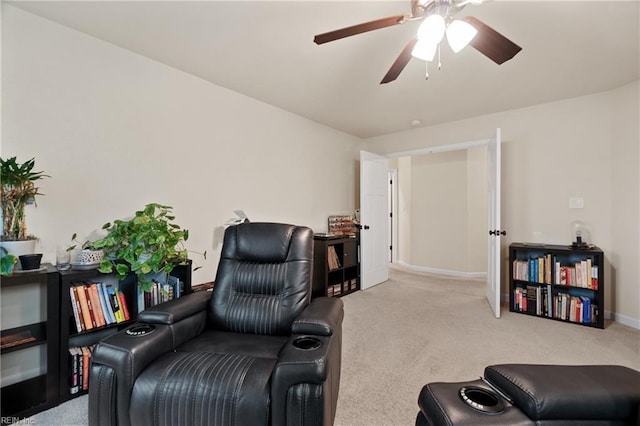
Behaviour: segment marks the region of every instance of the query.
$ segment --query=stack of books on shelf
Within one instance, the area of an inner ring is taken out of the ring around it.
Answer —
[[[555,279],[556,284],[590,289],[593,290],[598,290],[598,265],[592,265],[592,260],[588,258],[581,261],[575,262],[573,266],[561,266],[559,262],[556,262]]]
[[[551,254],[547,254],[536,258],[531,258],[526,260],[516,259],[513,263],[513,278],[517,280],[550,284],[551,282],[552,273]]]
[[[577,261],[568,266],[564,266],[554,257],[552,265],[552,258],[551,254],[544,254],[546,255],[524,260],[520,259],[513,260],[513,278],[516,280],[548,284],[552,284],[552,272],[553,274],[553,284],[560,285],[584,288],[594,290],[598,290],[598,266],[593,264],[591,257],[583,260]]]
[[[515,288],[513,301],[514,311],[527,313],[529,314],[585,324],[596,324],[598,321],[598,306],[589,297],[583,296],[573,296],[567,293],[561,292],[554,295],[551,291],[550,287],[538,286],[528,286],[525,288]]]
[[[172,300],[181,297],[184,292],[184,281],[174,276],[169,276],[167,283],[161,283],[156,280],[153,280],[150,292],[143,291],[139,285],[137,288],[137,299],[138,313],[152,306]]]
[[[357,286],[357,278],[353,278],[345,282],[345,288],[349,289],[350,290],[356,290]]]
[[[331,246],[327,247],[327,258],[329,270],[335,270],[340,268],[341,266],[338,255],[337,254],[334,246]]]
[[[551,299],[552,295],[551,291],[547,287],[533,286],[528,286],[524,288],[517,287],[514,291],[514,310],[518,312],[525,312],[534,315],[552,317],[552,310],[549,309],[552,303]]]
[[[591,299],[585,296],[573,296],[567,293],[559,293],[553,297],[554,318],[585,324],[596,324],[598,321],[598,306],[591,301]]]
[[[69,359],[70,363],[69,374],[69,388],[71,394],[76,394],[82,390],[85,391],[89,389],[89,379],[91,355],[95,345],[90,346],[74,347],[69,347]]]
[[[328,285],[327,290],[327,296],[329,297],[338,296],[342,294],[342,284],[335,284],[331,285]]]
[[[111,285],[106,285],[100,282],[76,282],[70,286],[70,294],[72,309],[75,321],[76,328],[78,333],[96,328],[119,323],[126,321],[130,319],[128,308],[124,294]]]

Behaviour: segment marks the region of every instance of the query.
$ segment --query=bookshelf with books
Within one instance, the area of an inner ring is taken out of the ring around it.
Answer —
[[[49,264],[44,264],[41,268],[32,272],[17,272],[10,276],[3,276],[0,288],[2,305],[0,310],[2,329],[0,336],[2,374],[1,375],[1,414],[4,425],[6,421],[17,422],[18,418],[27,417],[57,405],[59,400],[58,388],[59,378],[58,368],[59,358],[59,291],[57,270]]]
[[[186,294],[191,292],[191,261],[186,265],[176,265],[170,274],[168,287],[162,274],[155,278],[151,293],[141,292],[135,274],[131,273],[119,282],[114,274],[103,274],[95,270],[72,270],[60,272],[60,355],[59,370],[60,374],[59,393],[61,402],[88,393],[91,354],[95,344],[104,338],[125,328],[134,322],[139,312],[154,304],[161,303],[178,294]]]
[[[360,289],[359,240],[355,237],[333,237],[322,234],[314,237],[314,252],[313,297],[325,296],[334,297],[340,297]]]
[[[568,246],[520,243],[512,243],[509,248],[510,269],[509,280],[510,302],[510,311],[598,328],[604,328],[604,253],[598,247],[576,248]]]

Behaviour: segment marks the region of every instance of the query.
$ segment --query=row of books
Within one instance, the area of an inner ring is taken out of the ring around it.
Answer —
[[[557,265],[556,270],[556,284],[585,288],[596,290],[598,289],[598,265],[592,265],[591,259],[587,259],[587,260],[576,262],[574,266],[563,266]]]
[[[150,291],[148,292],[143,291],[139,285],[137,288],[137,303],[138,313],[152,306],[172,300],[172,299],[181,297],[184,292],[184,281],[174,276],[169,276],[167,283],[161,283],[156,280],[153,280]]]
[[[69,289],[73,314],[75,321],[77,332],[80,332],[92,329],[126,321],[130,319],[127,303],[124,294],[116,287],[99,282],[78,282],[72,284]]]
[[[352,278],[354,279],[346,280],[342,283],[335,284],[331,285],[328,285],[327,290],[327,297],[340,296],[344,291],[344,293],[358,289],[357,288],[357,278]]]
[[[334,246],[328,246],[327,249],[327,258],[329,270],[335,270],[341,268],[341,264],[335,248]]]
[[[74,347],[69,347],[69,388],[71,394],[75,394],[82,390],[88,390],[89,386],[89,380],[91,356],[95,345],[90,346]]]
[[[551,291],[551,286],[528,286],[525,288],[518,288],[514,289],[514,296],[513,303],[515,312],[523,312],[534,315],[564,320],[586,324],[596,324],[598,321],[598,306],[589,298],[585,296],[573,296],[568,293],[563,292],[559,292],[555,294]]]
[[[592,259],[588,258],[575,262],[571,265],[563,266],[556,258],[552,259],[552,254],[546,254],[543,256],[523,260],[517,259],[513,261],[513,279],[523,281],[527,281],[536,283],[553,284],[586,288],[594,290],[598,290],[598,266],[593,264]]]

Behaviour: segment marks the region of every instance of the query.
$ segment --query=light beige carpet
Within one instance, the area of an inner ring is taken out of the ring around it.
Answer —
[[[624,365],[640,371],[640,331],[610,321],[603,330],[507,312],[499,319],[495,319],[484,296],[484,283],[479,281],[464,281],[417,274],[391,269],[389,282],[343,297],[345,308],[342,373],[336,420],[336,426],[370,426],[413,425],[418,410],[417,395],[426,382],[474,380],[482,374],[485,366],[498,363],[601,364]],[[34,416],[31,425],[87,425],[87,400],[85,396]]]

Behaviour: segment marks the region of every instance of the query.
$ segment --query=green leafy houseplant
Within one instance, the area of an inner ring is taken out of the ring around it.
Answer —
[[[0,247],[1,254],[0,255],[0,275],[5,276],[12,275],[14,268],[17,263],[18,259],[17,257],[11,254],[7,253],[7,251],[4,247]]]
[[[116,220],[112,223],[107,223],[101,228],[107,231],[107,235],[103,238],[93,242],[93,248],[105,250],[105,259],[100,263],[99,271],[105,273],[112,273],[115,268],[119,281],[123,279],[131,270],[136,274],[139,283],[144,291],[150,291],[152,284],[152,280],[149,274],[165,273],[169,274],[177,264],[186,264],[188,259],[188,251],[183,247],[189,236],[189,232],[173,222],[175,218],[172,214],[172,207],[154,203],[146,205],[144,209],[136,212],[133,218],[126,220]]]
[[[19,241],[35,238],[29,236],[27,231],[26,222],[24,214],[24,206],[31,203],[35,203],[35,195],[41,195],[35,182],[49,176],[40,171],[33,171],[35,164],[35,158],[19,164],[16,157],[5,159],[0,158],[0,196],[2,205],[3,227],[2,241]]]

